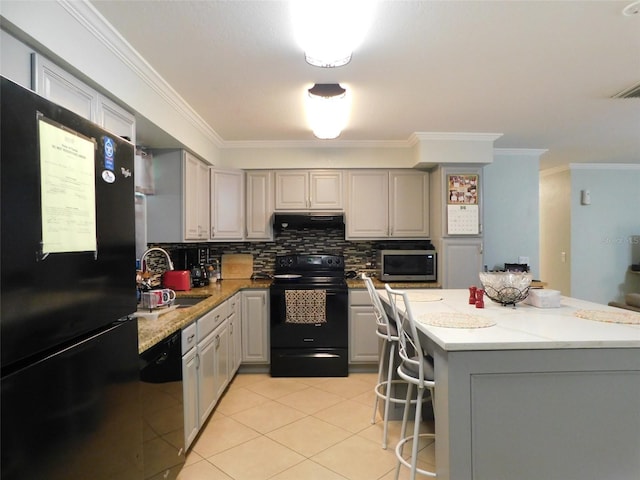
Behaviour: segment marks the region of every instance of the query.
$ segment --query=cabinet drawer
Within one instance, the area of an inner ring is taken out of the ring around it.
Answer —
[[[371,299],[367,290],[349,290],[349,303],[351,306],[355,305],[372,306]]]
[[[197,322],[197,332],[199,341],[203,339],[217,327],[222,321],[228,317],[228,301],[226,301],[201,317]]]
[[[184,355],[190,350],[196,346],[197,341],[196,334],[197,332],[196,323],[194,322],[183,329],[181,335],[181,347],[182,355]]]

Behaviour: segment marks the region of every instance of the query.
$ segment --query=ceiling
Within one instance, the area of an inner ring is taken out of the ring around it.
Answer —
[[[499,148],[548,149],[541,159],[542,169],[578,162],[613,163],[640,163],[640,98],[624,99],[611,97],[640,83],[640,14],[626,16],[621,12],[631,1],[599,0],[534,1],[524,0],[494,1],[380,1],[370,31],[348,65],[328,70],[308,65],[294,38],[287,1],[91,0],[92,4],[221,137],[225,144],[236,146],[248,141],[306,141],[318,145],[306,123],[303,99],[305,90],[315,83],[340,83],[352,90],[352,109],[349,124],[338,139],[323,142],[406,143],[413,132],[471,132],[504,134],[494,145]]]

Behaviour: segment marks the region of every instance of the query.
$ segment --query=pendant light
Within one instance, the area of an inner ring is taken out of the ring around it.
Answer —
[[[347,89],[338,84],[316,84],[311,88],[307,90],[307,115],[312,130],[315,136],[320,139],[333,139],[338,137],[346,126],[349,114],[350,100]]]

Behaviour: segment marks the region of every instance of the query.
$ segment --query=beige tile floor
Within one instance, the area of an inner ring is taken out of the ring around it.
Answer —
[[[235,377],[188,453],[186,463],[177,480],[390,480],[394,478],[396,466],[395,445],[399,436],[401,421],[391,421],[389,427],[389,446],[386,451],[381,448],[382,426],[379,414],[375,424],[371,424],[374,398],[373,389],[376,382],[376,373],[353,374],[345,378],[272,378],[266,374],[240,374]],[[434,470],[434,443],[420,445],[419,466]],[[400,479],[408,479],[408,469],[402,467]],[[423,422],[424,431],[432,429],[434,425]]]

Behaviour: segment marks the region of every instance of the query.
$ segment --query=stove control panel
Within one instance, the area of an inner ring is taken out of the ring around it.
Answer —
[[[308,254],[299,255],[294,254],[278,256],[277,255],[275,265],[277,271],[287,270],[288,271],[303,271],[326,270],[344,270],[344,257],[339,255],[330,255]]]

